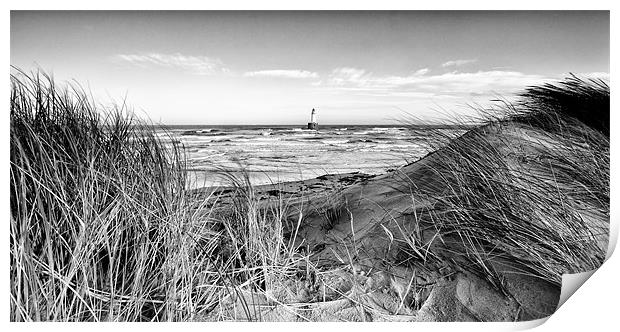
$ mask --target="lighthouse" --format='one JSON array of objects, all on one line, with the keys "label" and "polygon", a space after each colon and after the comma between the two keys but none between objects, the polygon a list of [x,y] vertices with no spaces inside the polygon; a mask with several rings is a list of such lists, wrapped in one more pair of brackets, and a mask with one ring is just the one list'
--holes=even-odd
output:
[{"label": "lighthouse", "polygon": [[311,114],[311,118],[307,128],[309,129],[318,130],[318,124],[316,121],[316,112],[314,108],[313,107]]}]

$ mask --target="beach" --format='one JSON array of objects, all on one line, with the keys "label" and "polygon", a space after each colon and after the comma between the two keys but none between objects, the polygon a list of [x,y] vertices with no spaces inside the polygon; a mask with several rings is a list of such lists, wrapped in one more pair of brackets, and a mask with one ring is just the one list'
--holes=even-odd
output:
[{"label": "beach", "polygon": [[[259,203],[268,204],[273,204],[274,200],[283,200],[290,204],[304,200],[311,201],[320,196],[328,196],[344,189],[354,184],[360,183],[364,183],[376,176],[353,171],[352,173],[326,174],[315,178],[297,181],[291,181],[271,184],[253,185],[252,190],[254,197]],[[190,192],[191,199],[202,200],[213,202],[206,207],[216,205],[221,208],[227,208],[239,193],[238,187],[232,186],[216,186],[212,187],[205,187],[194,189]]]},{"label": "beach", "polygon": [[58,89],[51,76],[17,73],[11,76],[10,255],[11,321],[257,321],[290,322],[324,321],[347,322],[524,322],[550,317],[560,305],[563,275],[596,270],[605,260],[610,240],[610,164],[609,83],[572,76],[558,82],[525,88],[518,103],[491,110],[476,126],[466,121],[459,125],[319,126],[318,131],[289,126],[158,126],[119,111],[106,113],[81,90]]},{"label": "beach", "polygon": [[162,138],[176,142],[184,147],[187,155],[187,168],[189,172],[188,187],[195,188],[226,185],[227,180],[222,174],[239,176],[247,174],[252,185],[260,185],[312,179],[327,174],[340,174],[356,172],[372,175],[382,174],[389,170],[401,167],[418,159],[430,151],[426,133],[436,131],[450,133],[465,132],[461,128],[432,128],[413,130],[401,124],[392,125],[321,125],[319,130],[309,130],[291,125],[215,126],[200,125],[190,126],[166,126],[167,133],[161,133]]}]

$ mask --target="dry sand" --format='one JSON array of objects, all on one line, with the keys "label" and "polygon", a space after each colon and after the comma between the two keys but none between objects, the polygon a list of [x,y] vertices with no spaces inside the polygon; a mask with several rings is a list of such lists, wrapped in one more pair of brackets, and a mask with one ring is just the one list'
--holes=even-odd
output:
[{"label": "dry sand", "polygon": [[[317,265],[319,272],[310,280],[286,280],[279,291],[263,292],[246,291],[224,299],[204,320],[332,321],[505,321],[528,320],[544,317],[553,313],[559,300],[560,290],[558,286],[537,278],[519,273],[507,262],[499,260],[491,262],[500,273],[505,285],[503,291],[483,275],[461,268],[467,263],[449,255],[451,251],[465,250],[456,244],[436,238],[437,232],[430,228],[423,229],[416,223],[415,212],[434,203],[426,197],[419,197],[413,188],[440,193],[447,189],[432,170],[435,164],[443,162],[441,153],[433,153],[419,161],[394,171],[378,176],[369,176],[357,173],[325,176],[316,179],[259,187],[256,191],[260,199],[288,197],[290,216],[294,220],[302,212],[303,218],[296,244],[307,249],[310,261]],[[515,167],[521,167],[517,162],[520,153],[531,153],[542,146],[536,138],[540,133],[515,125],[502,128],[502,135],[514,135],[514,146],[505,147],[508,159],[512,160]],[[411,232],[420,232],[427,251],[414,252],[408,248],[407,241],[412,241]],[[224,201],[231,198],[232,191],[220,188],[219,194]],[[497,128],[486,128],[490,137],[497,134]],[[440,260],[427,259],[436,254],[442,256]]]}]

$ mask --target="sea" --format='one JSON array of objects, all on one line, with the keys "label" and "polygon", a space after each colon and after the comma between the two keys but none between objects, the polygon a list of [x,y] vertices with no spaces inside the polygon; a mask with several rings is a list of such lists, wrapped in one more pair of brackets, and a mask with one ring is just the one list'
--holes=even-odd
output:
[{"label": "sea", "polygon": [[291,181],[305,180],[327,174],[358,172],[369,174],[381,174],[417,160],[427,154],[431,148],[425,135],[421,135],[419,129],[414,130],[405,126],[377,125],[321,125],[318,130],[308,130],[301,126],[281,125],[245,125],[241,126],[227,125],[179,125],[166,127],[166,132],[159,133],[184,147],[186,154],[189,177],[187,187],[194,188],[230,185],[230,176],[240,178],[245,174],[253,185],[260,185]]}]

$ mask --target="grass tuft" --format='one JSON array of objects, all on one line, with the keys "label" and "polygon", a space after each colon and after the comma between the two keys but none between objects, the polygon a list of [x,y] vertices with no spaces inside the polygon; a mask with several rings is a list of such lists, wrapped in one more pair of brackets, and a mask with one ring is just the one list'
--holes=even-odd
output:
[{"label": "grass tuft", "polygon": [[108,110],[101,109],[77,86],[58,87],[50,76],[37,72],[28,74],[16,69],[11,77],[10,118],[10,198],[11,213],[10,232],[11,288],[10,313],[12,321],[91,321],[112,320],[131,321],[154,320],[176,320],[190,316],[198,299],[204,295],[193,291],[192,286],[202,276],[195,271],[204,260],[189,260],[196,250],[195,231],[197,213],[185,199],[184,155],[177,145],[167,145],[156,135],[154,127],[131,116],[124,106]]},{"label": "grass tuft", "polygon": [[505,105],[504,116],[488,120],[485,124],[458,137],[442,131],[434,131],[428,141],[435,143],[435,163],[430,163],[428,167],[437,183],[433,186],[421,186],[414,193],[433,203],[431,208],[418,211],[420,223],[428,229],[436,229],[441,239],[445,257],[461,257],[463,265],[482,274],[501,287],[500,271],[510,269],[560,285],[562,273],[575,273],[598,268],[606,255],[609,221],[609,88],[603,81],[585,81],[573,76],[561,82],[529,88],[517,103]]}]

